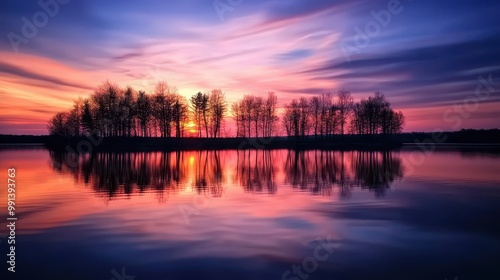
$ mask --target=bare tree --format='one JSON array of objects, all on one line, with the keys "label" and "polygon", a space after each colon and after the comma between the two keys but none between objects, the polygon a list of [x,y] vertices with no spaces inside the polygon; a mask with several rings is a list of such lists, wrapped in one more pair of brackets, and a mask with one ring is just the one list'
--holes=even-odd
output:
[{"label": "bare tree", "polygon": [[[147,137],[154,136],[171,137],[174,129],[176,137],[182,137],[191,112],[200,136],[211,137],[221,137],[222,126],[228,109],[222,90],[214,89],[209,94],[198,92],[188,100],[177,93],[176,87],[171,87],[165,82],[158,82],[153,94],[149,95],[142,91],[136,92],[131,86],[122,89],[113,83],[107,81],[98,86],[88,99],[77,99],[70,110],[58,113],[49,120],[48,127],[50,134],[70,137],[82,135],[86,130],[94,131],[97,129],[102,136],[140,136]],[[381,91],[355,104],[349,91],[340,90],[335,100],[330,92],[309,98],[303,97],[286,105],[281,121],[287,136],[306,136],[311,134],[322,137],[345,133],[347,127],[351,133],[364,134],[391,134],[401,132],[405,125],[405,118],[402,112],[397,112],[392,109],[391,104]],[[235,120],[237,137],[271,137],[275,132],[278,121],[277,108],[277,96],[269,91],[267,98],[246,95],[239,101],[231,104],[231,113]]]},{"label": "bare tree", "polygon": [[169,87],[166,82],[158,82],[155,88],[155,92],[153,96],[152,95],[153,101],[152,103],[153,107],[153,115],[158,125],[158,129],[162,137],[171,137],[172,118],[173,110],[173,106],[175,102],[177,91],[175,88]]},{"label": "bare tree", "polygon": [[202,137],[202,127],[206,128],[205,129],[206,136],[208,139],[208,127],[207,123],[208,105],[209,96],[203,93],[199,92],[190,98],[190,100],[196,125],[197,125],[199,133],[199,137]]},{"label": "bare tree", "polygon": [[144,137],[148,137],[148,128],[151,121],[152,110],[151,101],[148,95],[143,91],[139,91],[138,93],[137,104],[137,117],[140,129],[142,132],[142,136]]},{"label": "bare tree", "polygon": [[294,99],[291,103],[285,106],[285,111],[283,117],[283,123],[285,127],[286,134],[289,136],[299,136],[300,134],[301,118],[301,111],[300,106],[298,101]]},{"label": "bare tree", "polygon": [[96,127],[95,127],[92,109],[89,99],[85,99],[83,100],[82,117],[82,125],[83,129],[85,129],[89,131],[93,131]]},{"label": "bare tree", "polygon": [[269,92],[267,98],[264,103],[264,107],[262,111],[262,118],[263,136],[266,137],[270,137],[273,135],[277,121],[278,121],[277,110],[277,96],[273,93],[275,92]]},{"label": "bare tree", "polygon": [[344,129],[347,122],[348,118],[352,111],[353,102],[353,98],[351,96],[350,92],[345,90],[340,90],[342,91],[339,91],[336,105],[336,109],[338,110],[339,123],[340,127],[340,134],[344,135]]},{"label": "bare tree", "polygon": [[244,133],[243,137],[251,137],[251,130],[253,118],[253,114],[254,102],[255,98],[253,96],[245,95],[240,106],[242,114],[243,127]]},{"label": "bare tree", "polygon": [[209,97],[209,106],[208,110],[210,126],[211,134],[214,138],[220,137],[221,130],[221,126],[227,109],[226,104],[225,97],[221,90],[213,89]]},{"label": "bare tree", "polygon": [[174,122],[175,130],[175,136],[178,137],[183,137],[184,135],[184,129],[185,125],[187,122],[189,117],[188,114],[188,109],[187,100],[183,96],[177,95],[176,94],[175,99],[173,106],[172,115],[172,121]]},{"label": "bare tree", "polygon": [[309,107],[309,103],[307,99],[303,97],[301,97],[298,104],[300,111],[300,122],[299,126],[300,132],[299,131],[300,136],[305,136],[309,134],[310,124]]},{"label": "bare tree", "polygon": [[391,107],[390,102],[386,100],[384,94],[380,92],[376,92],[374,97],[371,96],[367,99],[362,99],[360,103],[355,104],[353,107],[353,116],[351,126],[356,133],[361,134],[389,134],[401,132],[405,123],[404,115],[400,112],[395,112]]},{"label": "bare tree", "polygon": [[320,132],[322,123],[321,122],[321,100],[320,96],[314,96],[316,97],[312,97],[309,101],[310,105],[311,116],[313,131],[314,136],[318,136]]},{"label": "bare tree", "polygon": [[49,121],[47,127],[49,131],[50,135],[66,136],[70,136],[70,131],[68,127],[67,126],[67,117],[68,117],[66,112],[59,112],[54,115]]},{"label": "bare tree", "polygon": [[333,121],[330,120],[330,113],[331,109],[333,106],[332,102],[333,98],[331,93],[326,93],[321,95],[320,96],[320,127],[319,131],[321,136],[325,136],[329,135],[331,125],[329,124]]},{"label": "bare tree", "polygon": [[135,91],[132,87],[128,86],[125,90],[120,103],[120,107],[122,111],[123,123],[123,135],[129,137],[132,135],[132,131],[134,127],[134,119],[136,116],[137,95]]},{"label": "bare tree", "polygon": [[263,113],[263,104],[264,102],[262,97],[252,97],[251,108],[251,113],[250,117],[251,119],[254,123],[255,132],[254,136],[259,138],[259,131],[261,131],[262,130],[260,126]]}]

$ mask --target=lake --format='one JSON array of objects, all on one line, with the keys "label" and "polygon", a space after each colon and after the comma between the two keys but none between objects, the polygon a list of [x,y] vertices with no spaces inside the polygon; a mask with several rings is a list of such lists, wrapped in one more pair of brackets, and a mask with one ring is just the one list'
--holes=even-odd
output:
[{"label": "lake", "polygon": [[7,223],[7,169],[16,168],[16,273],[7,272],[8,239],[6,227],[2,226],[1,250],[3,269],[11,279],[101,279],[105,280],[202,279],[475,279],[498,279],[500,272],[500,159],[499,153],[459,149],[440,149],[426,154],[411,147],[389,152],[359,151],[339,151],[239,150],[130,153],[97,153],[76,157],[39,148],[4,148],[0,149],[0,197],[3,207],[0,216],[2,223]]}]

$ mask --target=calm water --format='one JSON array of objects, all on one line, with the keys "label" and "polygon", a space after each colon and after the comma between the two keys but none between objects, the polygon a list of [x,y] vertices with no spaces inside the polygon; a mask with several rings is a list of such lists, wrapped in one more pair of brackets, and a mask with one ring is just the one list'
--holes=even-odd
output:
[{"label": "calm water", "polygon": [[[114,279],[118,280],[195,279],[452,279],[500,279],[500,158],[497,154],[450,151],[439,151],[429,154],[408,150],[394,152],[330,151],[202,151],[159,153],[98,154],[77,159],[42,149],[1,149],[0,154],[0,181],[7,182],[7,168],[16,167],[17,183],[16,274],[6,273],[10,279]],[[2,226],[1,256],[3,273],[7,272],[5,226]],[[6,223],[6,183],[0,189],[2,224]]]}]

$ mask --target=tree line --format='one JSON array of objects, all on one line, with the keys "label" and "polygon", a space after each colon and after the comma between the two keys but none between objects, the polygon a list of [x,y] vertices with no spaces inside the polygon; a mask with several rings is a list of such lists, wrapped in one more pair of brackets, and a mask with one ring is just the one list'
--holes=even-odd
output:
[{"label": "tree line", "polygon": [[188,100],[183,96],[179,94],[176,88],[170,86],[165,82],[157,82],[153,94],[149,94],[141,90],[137,92],[131,87],[121,88],[112,82],[105,82],[97,88],[89,98],[75,100],[73,106],[70,110],[57,113],[49,120],[48,129],[50,134],[70,137],[83,135],[83,131],[93,131],[105,137],[117,136],[164,137],[185,137],[190,125],[197,128],[197,136],[202,137],[220,137],[223,120],[227,110],[225,97],[221,90],[215,89],[208,93],[197,93]]},{"label": "tree line", "polygon": [[217,138],[228,135],[223,132],[229,112],[235,123],[236,137],[270,137],[278,135],[327,137],[336,134],[350,133],[355,134],[389,134],[401,132],[405,123],[404,114],[393,110],[390,103],[381,92],[355,104],[349,91],[342,90],[335,96],[329,93],[307,98],[303,97],[285,105],[280,119],[277,96],[273,92],[269,92],[267,98],[246,95],[240,100],[228,107],[225,95],[220,89],[214,89],[207,93],[198,92],[188,99],[178,93],[177,89],[164,82],[158,82],[151,94],[142,90],[136,91],[131,87],[121,88],[115,84],[107,81],[102,84],[87,98],[78,98],[69,110],[57,113],[50,119],[47,126],[50,134],[68,137],[80,136],[90,131],[104,137],[126,136],[131,137],[182,137],[191,136]]},{"label": "tree line", "polygon": [[308,98],[303,97],[298,100],[294,99],[291,103],[287,104],[282,119],[283,126],[287,136],[305,136],[312,135],[321,137],[325,137],[337,134],[343,135],[347,132],[353,134],[390,134],[402,132],[405,124],[405,117],[401,111],[397,112],[392,109],[390,103],[381,92],[376,92],[375,95],[354,104],[350,91],[342,90],[335,96],[329,93],[319,95]]}]

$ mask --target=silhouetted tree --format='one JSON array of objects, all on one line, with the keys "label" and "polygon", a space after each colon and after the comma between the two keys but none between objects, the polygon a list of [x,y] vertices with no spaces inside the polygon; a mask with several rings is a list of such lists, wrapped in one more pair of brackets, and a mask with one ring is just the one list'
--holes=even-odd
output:
[{"label": "silhouetted tree", "polygon": [[221,126],[227,109],[226,104],[225,97],[221,90],[213,89],[209,97],[208,115],[210,126],[211,136],[215,138],[220,137],[221,130]]},{"label": "silhouetted tree", "polygon": [[134,128],[134,120],[136,116],[137,112],[137,95],[135,91],[132,87],[128,86],[125,90],[123,95],[120,101],[120,107],[122,111],[123,120],[122,121],[122,135],[130,137]]},{"label": "silhouetted tree", "polygon": [[390,102],[386,100],[384,94],[380,92],[376,92],[374,97],[370,96],[368,99],[362,99],[360,103],[358,103],[353,106],[353,114],[351,126],[356,134],[389,134],[401,132],[405,123],[404,115],[400,112],[396,113],[391,107]]},{"label": "silhouetted tree", "polygon": [[231,106],[231,111],[234,121],[235,119],[236,131],[236,137],[244,137],[244,125],[242,113],[240,106],[240,103],[242,102],[234,102]]},{"label": "silhouetted tree", "polygon": [[83,100],[82,117],[82,125],[83,129],[85,129],[89,131],[93,131],[96,128],[94,122],[93,116],[92,109],[89,99],[85,99]]},{"label": "silhouetted tree", "polygon": [[264,137],[271,137],[275,131],[275,126],[278,121],[277,110],[277,97],[273,92],[269,92],[267,98],[264,102],[264,106],[261,114],[262,124],[262,132]]},{"label": "silhouetted tree", "polygon": [[340,134],[344,135],[344,128],[347,122],[349,116],[352,110],[353,103],[353,99],[351,96],[350,92],[345,90],[340,90],[342,91],[339,91],[336,105],[336,109],[338,110],[339,123],[340,127]]},{"label": "silhouetted tree", "polygon": [[152,97],[152,102],[153,116],[158,127],[161,137],[171,137],[171,129],[172,121],[173,105],[174,105],[177,93],[176,89],[169,87],[166,82],[158,82],[155,88],[155,92]]},{"label": "silhouetted tree", "polygon": [[[107,81],[97,87],[88,99],[77,99],[70,110],[58,113],[49,120],[48,127],[50,134],[66,136],[79,136],[88,131],[95,133],[96,129],[101,136],[139,136],[148,137],[152,136],[171,137],[174,128],[176,137],[183,137],[185,128],[192,114],[200,138],[205,131],[205,137],[220,137],[227,109],[225,97],[221,90],[215,89],[208,94],[199,92],[191,97],[189,101],[178,93],[176,87],[171,87],[165,82],[158,82],[151,96],[144,91],[136,92],[132,87],[120,88],[115,84]],[[302,97],[285,105],[281,122],[287,136],[303,136],[312,135],[326,137],[336,134],[344,134],[348,125],[351,133],[362,134],[389,134],[402,132],[405,124],[405,117],[401,111],[395,112],[383,93],[379,92],[354,104],[349,91],[341,90],[335,99],[331,92],[308,98]],[[231,114],[236,122],[236,137],[271,137],[276,131],[276,126],[279,119],[277,113],[277,97],[273,92],[269,92],[267,98],[247,95],[231,105]]]},{"label": "silhouetted tree", "polygon": [[321,121],[321,100],[319,96],[314,96],[316,97],[313,97],[309,100],[310,106],[312,124],[313,132],[314,136],[318,136],[320,132],[320,128],[322,124]]},{"label": "silhouetted tree", "polygon": [[203,93],[199,92],[198,93],[191,97],[190,102],[191,102],[191,106],[193,110],[193,114],[195,122],[198,128],[199,135],[197,136],[202,137],[202,127],[206,128],[205,129],[206,136],[208,139],[208,127],[207,123],[208,107],[209,96]]},{"label": "silhouetted tree", "polygon": [[283,122],[287,136],[299,136],[300,134],[300,125],[301,115],[299,103],[298,101],[294,99],[291,103],[285,106],[285,111],[283,117]]},{"label": "silhouetted tree", "polygon": [[47,127],[49,131],[50,135],[66,136],[70,136],[69,129],[67,125],[67,113],[65,112],[58,112],[50,119],[48,124]]},{"label": "silhouetted tree", "polygon": [[174,124],[175,128],[175,133],[176,137],[183,137],[184,135],[184,129],[185,125],[188,121],[189,116],[188,115],[188,109],[187,100],[183,96],[177,95],[175,97],[175,101],[173,106],[172,115],[172,120]]},{"label": "silhouetted tree", "polygon": [[147,137],[148,135],[148,127],[150,123],[151,119],[152,111],[151,102],[149,96],[143,91],[139,91],[137,101],[137,117],[139,126],[143,137]]}]

